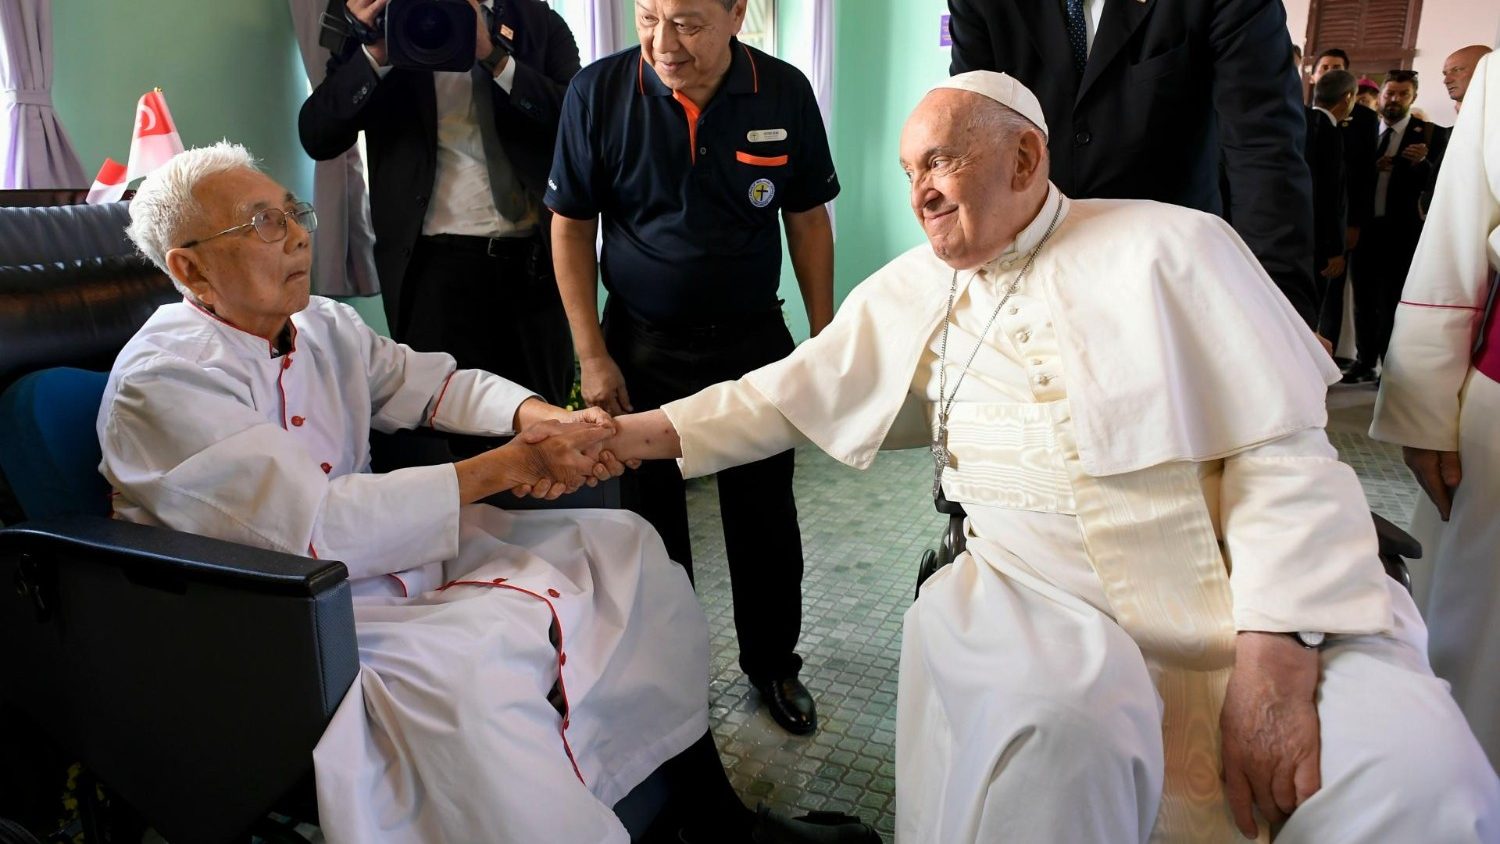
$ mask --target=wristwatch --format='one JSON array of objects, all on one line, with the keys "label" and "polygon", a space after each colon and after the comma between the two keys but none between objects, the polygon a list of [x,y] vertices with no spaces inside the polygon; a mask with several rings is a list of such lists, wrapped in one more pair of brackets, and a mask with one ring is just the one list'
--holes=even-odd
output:
[{"label": "wristwatch", "polygon": [[510,55],[509,51],[496,41],[493,45],[489,54],[479,61],[479,65],[493,76],[497,68],[506,57]]},{"label": "wristwatch", "polygon": [[1323,632],[1301,631],[1288,634],[1294,636],[1303,647],[1307,649],[1318,650],[1325,642],[1328,636]]}]

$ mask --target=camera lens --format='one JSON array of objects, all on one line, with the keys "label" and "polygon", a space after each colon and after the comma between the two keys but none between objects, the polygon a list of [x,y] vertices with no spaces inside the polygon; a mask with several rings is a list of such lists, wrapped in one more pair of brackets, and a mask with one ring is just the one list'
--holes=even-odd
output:
[{"label": "camera lens", "polygon": [[439,51],[448,46],[453,35],[453,26],[451,18],[439,9],[430,6],[416,11],[408,21],[404,34],[413,47],[421,51]]}]

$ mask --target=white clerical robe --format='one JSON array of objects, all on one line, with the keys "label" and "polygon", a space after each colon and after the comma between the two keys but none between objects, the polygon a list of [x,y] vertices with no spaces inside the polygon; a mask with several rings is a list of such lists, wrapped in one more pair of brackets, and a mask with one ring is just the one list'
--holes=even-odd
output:
[{"label": "white clerical robe", "polygon": [[368,432],[427,426],[458,433],[504,435],[529,391],[494,375],[457,369],[449,355],[418,353],[371,332],[349,307],[316,297],[293,318],[292,350],[284,354],[188,302],[163,306],[120,353],[98,419],[103,472],[114,487],[116,516],[291,553],[344,561],[353,587],[361,670],[314,752],[321,824],[330,842],[623,842],[629,839],[610,807],[656,768],[706,733],[707,626],[687,579],[647,524],[628,512],[597,510],[509,512],[485,505],[459,506],[457,477],[452,464],[369,473]]},{"label": "white clerical robe", "polygon": [[[1500,787],[1421,654],[1422,627],[1405,595],[1383,576],[1362,491],[1321,432],[1323,386],[1335,375],[1316,343],[1228,227],[1207,215],[1150,202],[1068,201],[1053,188],[1042,211],[1005,254],[976,273],[961,273],[948,342],[947,385],[952,391],[970,351],[980,346],[954,406],[945,492],[968,509],[968,552],[929,581],[905,619],[897,721],[897,837],[905,841],[1236,841],[1218,780],[1218,716],[1237,629],[1339,633],[1324,659],[1324,789],[1281,831],[1282,841],[1322,841],[1348,824],[1353,804],[1374,828],[1431,832],[1430,818],[1401,820],[1409,804],[1363,787],[1360,772],[1374,765],[1404,775],[1372,738],[1420,711],[1433,717],[1422,738],[1451,750],[1450,761],[1421,771],[1447,784],[1470,777],[1466,821],[1500,812]],[[851,293],[832,325],[785,360],[663,408],[681,435],[684,475],[706,474],[808,440],[854,467],[867,465],[877,447],[928,443],[939,389],[938,356],[951,272],[923,245],[896,260]],[[1059,207],[1061,221],[1022,286],[999,311],[991,334],[982,330]],[[1388,682],[1389,713],[1376,718],[1360,708]],[[1366,666],[1371,655],[1389,671],[1373,678]]]},{"label": "white clerical robe", "polygon": [[1424,545],[1424,557],[1411,563],[1414,592],[1430,630],[1430,656],[1435,672],[1452,684],[1454,694],[1493,764],[1500,764],[1500,504],[1500,355],[1500,341],[1489,339],[1484,355],[1490,365],[1476,367],[1472,353],[1478,328],[1500,260],[1500,62],[1488,55],[1477,65],[1445,157],[1434,197],[1397,312],[1370,436],[1407,447],[1459,452],[1462,474],[1447,524],[1424,494],[1419,500],[1412,530]]}]

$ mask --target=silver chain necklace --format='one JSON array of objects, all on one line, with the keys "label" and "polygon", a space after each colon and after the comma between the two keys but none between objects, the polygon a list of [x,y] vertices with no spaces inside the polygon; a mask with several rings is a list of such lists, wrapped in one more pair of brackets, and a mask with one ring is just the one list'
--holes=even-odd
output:
[{"label": "silver chain necklace", "polygon": [[946,352],[956,293],[958,270],[953,271],[940,349],[939,369],[938,426],[937,433],[931,445],[931,450],[934,466],[933,496],[935,500],[940,496],[943,470],[950,464],[952,456],[947,447],[948,437],[948,419],[959,388],[979,350],[1003,307],[1018,289],[1032,267],[1037,256],[1055,231],[1062,207],[1059,202],[1048,228],[1028,257],[1025,264],[1006,290],[977,339],[975,347],[959,372],[952,395],[946,392]]}]

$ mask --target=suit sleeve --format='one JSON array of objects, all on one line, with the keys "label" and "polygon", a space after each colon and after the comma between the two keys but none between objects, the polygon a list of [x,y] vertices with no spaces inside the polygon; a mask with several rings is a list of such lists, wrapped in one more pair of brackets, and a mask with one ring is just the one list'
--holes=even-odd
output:
[{"label": "suit sleeve", "polygon": [[1356,105],[1362,118],[1354,119],[1341,129],[1344,139],[1349,226],[1362,227],[1372,218],[1374,193],[1377,173],[1375,167],[1377,144],[1378,139],[1371,124],[1363,119],[1363,114],[1374,114],[1368,108]]},{"label": "suit sleeve", "polygon": [[315,160],[329,160],[340,156],[355,143],[359,132],[365,128],[366,110],[373,99],[380,78],[358,47],[330,59],[326,76],[304,102],[299,112],[298,127],[300,141],[307,154]]},{"label": "suit sleeve", "polygon": [[515,76],[508,98],[502,94],[501,99],[525,118],[549,128],[555,128],[561,115],[561,107],[569,82],[580,69],[579,51],[573,34],[565,22],[556,12],[549,9],[546,13],[547,45],[543,64],[538,68],[525,61],[515,60]]},{"label": "suit sleeve", "polygon": [[982,14],[976,7],[982,4],[980,0],[949,0],[951,51],[950,74],[955,75],[972,70],[999,70],[988,35]]},{"label": "suit sleeve", "polygon": [[1292,65],[1284,8],[1279,0],[1217,0],[1209,44],[1214,57],[1214,100],[1231,203],[1229,213],[1234,227],[1299,314],[1311,325],[1317,313],[1311,275],[1313,249],[1312,190],[1308,167],[1300,154],[1306,129],[1297,75]]}]

